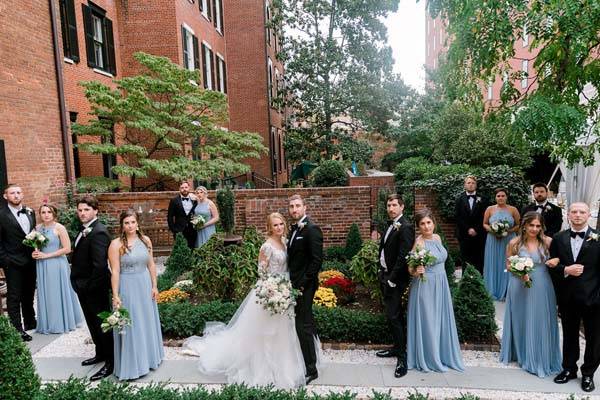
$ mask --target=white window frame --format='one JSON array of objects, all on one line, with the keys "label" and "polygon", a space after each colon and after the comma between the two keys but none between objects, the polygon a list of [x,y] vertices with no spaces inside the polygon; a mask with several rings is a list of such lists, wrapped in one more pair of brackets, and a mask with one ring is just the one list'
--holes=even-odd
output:
[{"label": "white window frame", "polygon": [[188,24],[182,23],[183,27],[186,32],[186,46],[188,61],[187,59],[188,66],[188,70],[192,71],[198,68],[195,64],[194,54],[193,37],[195,33],[192,28],[187,25]]},{"label": "white window frame", "polygon": [[225,75],[224,77],[225,67],[224,69],[225,62],[224,58],[221,54],[217,53],[216,52],[217,65],[219,78],[219,82],[217,82],[217,85],[216,90],[220,91],[222,93],[226,92],[225,91]]},{"label": "white window frame", "polygon": [[492,100],[493,98],[493,82],[491,82],[488,84],[487,91],[487,98],[488,100]]},{"label": "white window frame", "polygon": [[215,0],[214,7],[214,17],[216,25],[216,29],[219,33],[223,34],[221,23],[221,4],[223,0]]},{"label": "white window frame", "polygon": [[92,13],[91,18],[92,18],[93,34],[94,49],[95,63],[97,67],[102,69],[106,67],[104,57],[103,55],[106,44],[104,42],[104,32],[103,19]]},{"label": "white window frame", "polygon": [[522,45],[523,47],[527,47],[529,44],[529,36],[527,30],[527,25],[526,21],[523,25],[522,38]]},{"label": "white window frame", "polygon": [[270,57],[268,57],[268,95],[269,105],[273,104],[272,103],[273,98],[272,94],[273,86],[273,65],[272,61]]},{"label": "white window frame", "polygon": [[208,7],[209,3],[207,3],[211,0],[198,0],[201,1],[202,7],[202,9],[201,14],[208,20],[209,20],[208,11]]},{"label": "white window frame", "polygon": [[523,78],[521,80],[521,87],[522,89],[526,89],[528,86],[528,60],[522,60],[522,71],[524,74]]},{"label": "white window frame", "polygon": [[207,42],[203,41],[201,42],[204,44],[204,48],[205,54],[203,55],[206,61],[206,80],[207,80],[206,84],[208,89],[210,90],[214,90],[215,86],[212,81],[213,66],[211,62],[211,57],[210,57],[212,50],[212,48]]}]

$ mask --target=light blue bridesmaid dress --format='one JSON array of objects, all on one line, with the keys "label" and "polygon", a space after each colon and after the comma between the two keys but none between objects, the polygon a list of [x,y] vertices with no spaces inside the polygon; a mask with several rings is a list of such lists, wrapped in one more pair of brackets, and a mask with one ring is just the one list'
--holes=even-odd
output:
[{"label": "light blue bridesmaid dress", "polygon": [[560,372],[562,360],[554,289],[547,267],[544,263],[546,258],[536,251],[531,255],[526,248],[521,248],[518,256],[531,258],[535,264],[534,270],[529,274],[532,281],[532,288],[526,288],[523,281],[512,274],[510,275],[506,300],[506,309],[504,319],[500,361],[506,364],[514,360],[525,370],[540,377],[545,377]]},{"label": "light blue bridesmaid dress", "polygon": [[[196,249],[200,247],[209,240],[212,235],[216,232],[215,224],[211,224],[211,225],[204,227],[197,231],[197,236],[195,245]],[[198,203],[194,210],[194,215],[203,215],[206,221],[210,220],[213,217],[209,206],[209,202],[208,200]]]},{"label": "light blue bridesmaid dress", "polygon": [[[70,278],[70,268],[66,256],[60,256],[36,260],[37,282],[37,312],[38,318],[36,332],[44,334],[69,332],[82,324],[82,311],[77,297],[71,285]],[[48,227],[42,225],[38,230],[50,240],[41,251],[45,253],[53,253],[61,248],[60,238],[54,233],[55,225]]]},{"label": "light blue bridesmaid dress", "polygon": [[123,307],[128,310],[132,321],[131,326],[126,327],[123,334],[114,331],[114,375],[121,380],[135,379],[146,374],[152,369],[156,369],[161,363],[164,358],[164,352],[158,310],[156,303],[151,296],[151,280],[148,268],[149,253],[147,248],[140,239],[136,239],[130,251],[121,256],[120,263],[119,295]]},{"label": "light blue bridesmaid dress", "polygon": [[[515,232],[510,232],[507,236],[499,238],[491,233],[488,233],[485,246],[484,261],[484,280],[486,288],[494,300],[504,301],[506,294],[509,275],[506,271],[506,248],[511,239],[515,237]],[[502,209],[498,209],[495,213],[490,216],[489,221],[490,226],[494,222],[502,220],[508,221],[511,228],[514,226],[515,222],[511,213],[507,210]]]},{"label": "light blue bridesmaid dress", "polygon": [[447,252],[442,243],[436,240],[425,240],[425,247],[436,259],[435,265],[426,268],[425,278],[423,282],[419,276],[411,281],[407,315],[407,365],[409,369],[415,369],[426,372],[432,371],[443,372],[449,368],[460,371],[464,371],[464,367],[456,327],[451,296],[444,265],[447,257]]}]

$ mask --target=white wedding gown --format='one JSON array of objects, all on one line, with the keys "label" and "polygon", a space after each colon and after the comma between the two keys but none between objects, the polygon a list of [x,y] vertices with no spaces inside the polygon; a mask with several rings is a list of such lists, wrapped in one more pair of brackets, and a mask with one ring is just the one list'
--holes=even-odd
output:
[{"label": "white wedding gown", "polygon": [[[272,315],[259,304],[253,288],[246,297],[228,324],[217,322],[208,322],[202,337],[194,336],[189,338],[183,343],[184,351],[199,356],[199,370],[205,375],[226,375],[228,383],[244,383],[250,386],[265,386],[271,384],[278,388],[295,388],[305,385],[305,366],[293,318],[287,315]],[[286,251],[278,249],[266,241],[260,249],[267,256],[267,263],[259,263],[259,268],[267,269],[270,274],[283,274],[289,278]]]}]

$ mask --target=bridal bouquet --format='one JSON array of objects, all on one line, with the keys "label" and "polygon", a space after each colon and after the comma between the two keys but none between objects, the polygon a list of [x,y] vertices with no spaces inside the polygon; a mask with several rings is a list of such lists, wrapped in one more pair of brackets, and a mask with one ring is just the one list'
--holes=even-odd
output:
[{"label": "bridal bouquet", "polygon": [[[299,296],[299,291],[293,288],[290,281],[285,276],[277,275],[262,275],[255,286],[256,295],[258,299],[257,303],[262,305],[265,310],[269,311],[272,315],[279,314],[285,314],[291,308],[297,304],[295,299]],[[293,317],[293,311],[289,313]]]},{"label": "bridal bouquet", "polygon": [[125,308],[122,307],[112,312],[107,311],[102,312],[97,315],[102,319],[101,328],[103,332],[107,332],[115,329],[121,334],[125,334],[124,328],[131,325],[132,322],[130,316],[129,311]]},{"label": "bridal bouquet", "polygon": [[195,215],[191,220],[191,222],[193,226],[196,230],[199,230],[203,228],[206,222],[206,217],[201,214],[197,214],[199,215]]},{"label": "bridal bouquet", "polygon": [[22,242],[25,246],[31,247],[35,249],[41,249],[47,244],[49,240],[46,236],[39,232],[34,230],[25,236],[25,238]]},{"label": "bridal bouquet", "polygon": [[490,228],[491,228],[493,234],[498,237],[505,237],[508,235],[508,231],[510,228],[510,223],[506,220],[500,220],[494,222],[490,224]]},{"label": "bridal bouquet", "polygon": [[[534,268],[534,264],[532,259],[528,257],[522,257],[515,255],[508,258],[509,264],[507,270],[512,273],[516,276],[520,278],[530,273]],[[528,288],[532,288],[532,280],[529,276],[529,280],[524,281],[524,286]]]},{"label": "bridal bouquet", "polygon": [[[406,257],[409,268],[414,269],[420,266],[429,267],[433,265],[436,261],[436,257],[432,255],[430,251],[420,246],[416,246]],[[420,277],[421,281],[425,282],[427,280],[423,274]]]}]

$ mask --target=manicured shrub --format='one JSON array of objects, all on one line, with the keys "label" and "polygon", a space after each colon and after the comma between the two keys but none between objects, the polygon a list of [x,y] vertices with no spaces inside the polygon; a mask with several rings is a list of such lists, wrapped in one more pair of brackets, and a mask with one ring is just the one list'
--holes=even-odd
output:
[{"label": "manicured shrub", "polygon": [[345,253],[347,259],[351,259],[360,251],[363,242],[360,233],[358,225],[354,222],[351,226],[346,239]]},{"label": "manicured shrub", "polygon": [[186,238],[180,233],[175,236],[175,240],[171,254],[165,264],[165,270],[157,279],[157,284],[159,291],[169,290],[181,275],[191,270],[194,262],[193,251],[188,247]]},{"label": "manicured shrub", "polygon": [[312,182],[315,187],[329,187],[348,186],[348,175],[345,168],[341,162],[334,160],[327,160],[322,162],[313,172],[312,177]]},{"label": "manicured shrub", "polygon": [[27,400],[36,398],[40,389],[40,379],[36,372],[29,349],[23,342],[17,331],[9,322],[5,316],[0,315],[0,397],[4,400]]},{"label": "manicured shrub", "polygon": [[495,322],[495,311],[492,299],[485,287],[483,279],[478,271],[471,264],[466,264],[463,274],[454,298],[453,302],[458,335],[461,342],[486,341],[493,337],[498,328]]},{"label": "manicured shrub", "polygon": [[234,210],[235,206],[235,194],[228,185],[225,188],[217,191],[216,200],[220,218],[220,224],[227,235],[232,235],[235,227],[235,214]]}]

